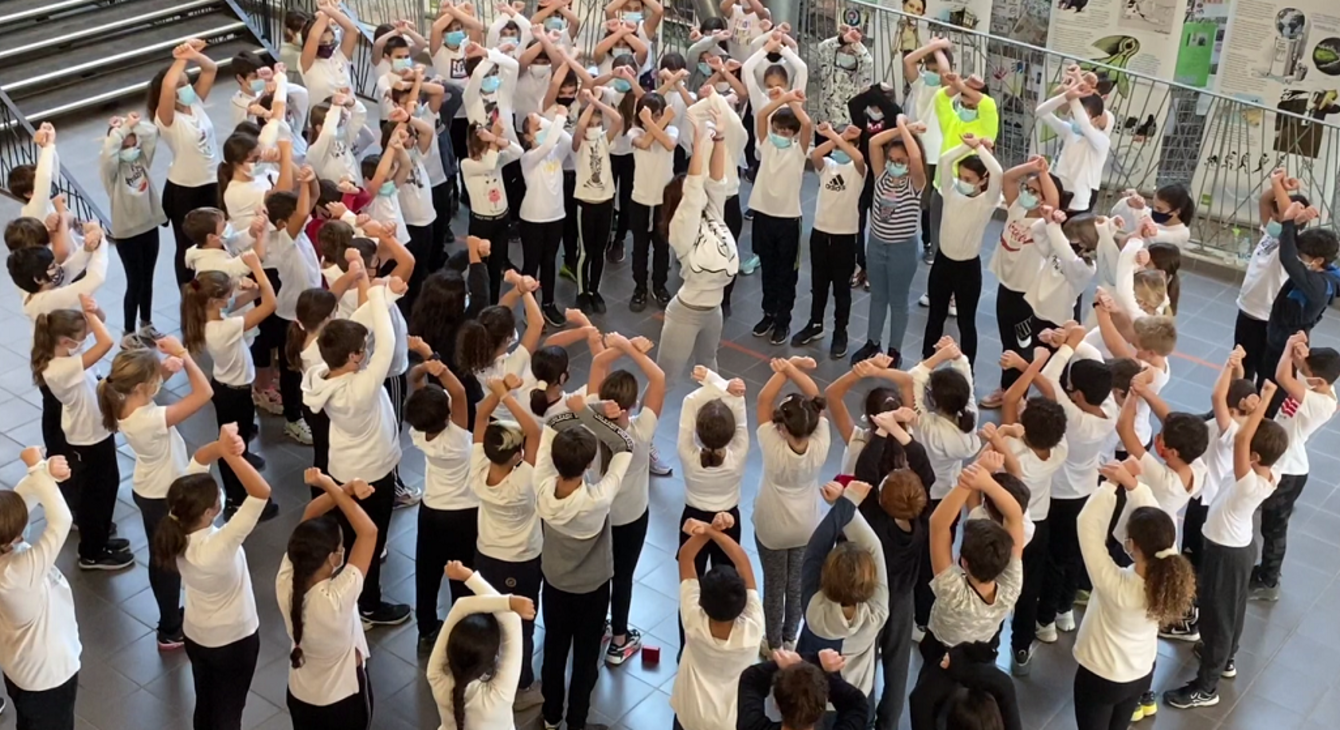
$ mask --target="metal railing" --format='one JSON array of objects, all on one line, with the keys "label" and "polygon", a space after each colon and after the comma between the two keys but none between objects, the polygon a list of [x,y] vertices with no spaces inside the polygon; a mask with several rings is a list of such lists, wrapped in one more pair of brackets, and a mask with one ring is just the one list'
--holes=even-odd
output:
[{"label": "metal railing", "polygon": [[[7,187],[10,172],[21,165],[36,165],[38,152],[33,140],[35,130],[4,91],[0,89],[0,193],[12,199],[19,200]],[[53,176],[53,183],[58,193],[65,196],[67,207],[79,221],[98,221],[105,230],[110,230],[110,220],[62,164],[57,174]]]}]

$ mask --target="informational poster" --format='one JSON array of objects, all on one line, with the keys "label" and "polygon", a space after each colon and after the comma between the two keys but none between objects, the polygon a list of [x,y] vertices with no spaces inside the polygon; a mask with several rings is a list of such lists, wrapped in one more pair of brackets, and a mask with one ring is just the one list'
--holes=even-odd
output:
[{"label": "informational poster", "polygon": [[935,26],[949,26],[986,32],[991,21],[992,0],[884,0],[881,4],[898,8],[907,15],[897,21],[892,40],[892,50],[897,54],[914,50],[930,40],[932,36],[941,30]]},{"label": "informational poster", "polygon": [[1229,0],[1193,0],[1182,28],[1181,43],[1177,58],[1174,79],[1177,83],[1198,88],[1211,88],[1217,75],[1232,4]]},{"label": "informational poster", "polygon": [[948,36],[954,44],[956,70],[966,75],[975,73],[986,77],[986,41],[955,30],[962,29],[989,32],[993,0],[881,0],[881,5],[896,9],[901,13],[872,12],[860,6],[853,5],[842,7],[839,21],[862,30],[876,59],[875,79],[894,85],[901,101],[906,82],[903,78],[900,60],[903,54],[918,48],[937,36]]}]

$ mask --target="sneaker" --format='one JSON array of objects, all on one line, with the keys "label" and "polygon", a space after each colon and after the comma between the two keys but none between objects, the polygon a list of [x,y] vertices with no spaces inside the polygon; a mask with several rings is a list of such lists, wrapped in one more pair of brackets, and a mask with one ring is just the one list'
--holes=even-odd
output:
[{"label": "sneaker", "polygon": [[589,315],[594,313],[594,309],[592,302],[591,295],[585,293],[581,293],[577,295],[575,304],[578,309],[585,314]]},{"label": "sneaker", "polygon": [[760,265],[760,257],[756,254],[752,254],[746,259],[742,260],[739,266],[739,273],[746,275],[750,275],[756,271]]},{"label": "sneaker", "polygon": [[1161,626],[1159,632],[1159,637],[1165,639],[1176,641],[1191,642],[1196,642],[1200,640],[1200,634],[1195,624],[1185,620],[1177,620],[1166,626]]},{"label": "sneaker", "polygon": [[763,337],[769,335],[772,331],[775,320],[773,316],[769,314],[764,314],[760,321],[752,328],[752,334],[756,337]]},{"label": "sneaker", "polygon": [[412,506],[418,504],[422,498],[422,493],[417,489],[401,484],[397,484],[394,505],[394,509],[399,509]]},{"label": "sneaker", "polygon": [[1027,677],[1031,672],[1032,647],[1026,650],[1017,650],[1012,653],[1010,670],[1012,675],[1016,677]]},{"label": "sneaker", "polygon": [[574,270],[566,261],[560,268],[558,272],[558,277],[566,279],[575,283],[577,280],[576,272]]},{"label": "sneaker", "polygon": [[901,369],[902,359],[901,353],[897,348],[890,347],[887,352],[888,355],[891,359],[890,369]]},{"label": "sneaker", "polygon": [[279,506],[273,501],[269,501],[263,509],[258,522],[263,523],[275,518],[279,513]]},{"label": "sneaker", "polygon": [[93,558],[80,558],[78,564],[79,570],[93,570],[112,571],[125,569],[134,565],[135,559],[132,553],[127,550],[115,551],[108,549],[98,556]]},{"label": "sneaker", "polygon": [[[742,217],[745,220],[752,221],[754,217],[754,213],[752,209],[747,209],[743,212]],[[747,177],[752,183],[754,173],[748,173]]]},{"label": "sneaker", "polygon": [[300,418],[299,420],[286,423],[283,434],[303,445],[311,445],[313,441],[311,430],[304,420]]},{"label": "sneaker", "polygon": [[1143,706],[1138,703],[1133,711],[1130,722],[1134,723],[1139,722],[1144,719],[1145,715]]},{"label": "sneaker", "polygon": [[258,471],[264,471],[266,467],[266,462],[264,458],[257,454],[249,450],[244,453],[243,457],[252,467]]},{"label": "sneaker", "polygon": [[922,262],[929,265],[933,263],[935,256],[934,249],[928,245],[924,245],[923,247]]},{"label": "sneaker", "polygon": [[550,302],[542,307],[543,316],[545,320],[550,326],[558,328],[563,327],[566,323],[566,318],[563,312],[558,309],[554,303]]},{"label": "sneaker", "polygon": [[610,243],[606,251],[606,260],[610,263],[622,263],[625,259],[626,255],[625,244],[621,239]]},{"label": "sneaker", "polygon": [[129,540],[122,538],[115,538],[113,537],[108,539],[105,545],[106,549],[113,552],[119,552],[129,550]]},{"label": "sneaker", "polygon": [[791,346],[795,347],[799,347],[820,339],[824,336],[824,329],[821,323],[810,322],[801,330],[794,335],[791,340]]},{"label": "sneaker", "polygon": [[254,404],[258,410],[274,415],[282,415],[283,410],[281,397],[275,388],[263,390],[253,390],[252,395]]},{"label": "sneaker", "polygon": [[778,324],[773,327],[771,336],[769,339],[770,344],[775,345],[786,345],[790,334],[789,325]]},{"label": "sneaker", "polygon": [[626,634],[625,641],[622,645],[616,645],[612,640],[608,645],[605,656],[605,662],[610,665],[615,666],[621,665],[640,651],[643,642],[639,631],[630,628]]},{"label": "sneaker", "polygon": [[420,655],[424,655],[431,654],[435,646],[438,635],[438,630],[428,634],[419,636],[417,644],[417,650]]},{"label": "sneaker", "polygon": [[1003,404],[1004,389],[997,388],[978,402],[979,408],[992,410],[1001,408]]},{"label": "sneaker", "polygon": [[1076,630],[1076,625],[1073,610],[1057,614],[1055,623],[1058,630],[1062,632],[1072,632]]},{"label": "sneaker", "polygon": [[[1237,675],[1237,671],[1235,658],[1230,657],[1221,670],[1220,678],[1229,679],[1234,679]],[[1197,642],[1193,647],[1193,655],[1198,661],[1202,661],[1202,656],[1203,642]]]},{"label": "sneaker", "polygon": [[1035,635],[1037,640],[1043,643],[1050,644],[1055,643],[1059,640],[1059,636],[1056,624],[1056,622],[1045,624],[1035,624]]},{"label": "sneaker", "polygon": [[1076,596],[1074,602],[1074,606],[1087,606],[1089,602],[1091,594],[1090,591],[1081,589],[1076,591]]},{"label": "sneaker", "polygon": [[597,292],[590,294],[592,308],[595,313],[601,315],[605,314],[607,311],[606,303],[602,296]]},{"label": "sneaker", "polygon": [[867,279],[865,270],[858,267],[849,280],[849,284],[850,288],[855,289],[860,288],[867,285]]},{"label": "sneaker", "polygon": [[159,631],[156,636],[158,652],[167,652],[179,650],[184,647],[184,634],[179,630],[170,636]]},{"label": "sneaker", "polygon": [[955,298],[951,294],[951,300],[948,309],[948,316],[952,318],[956,318],[958,314]]},{"label": "sneaker", "polygon": [[648,292],[644,289],[636,289],[632,297],[629,306],[630,311],[637,313],[644,311],[647,305],[648,299]]},{"label": "sneaker", "polygon": [[879,343],[871,341],[866,341],[868,342],[864,345],[853,354],[850,361],[852,365],[867,359],[869,359],[880,353],[882,349]]},{"label": "sneaker", "polygon": [[830,346],[830,359],[837,360],[841,360],[847,355],[848,349],[848,341],[845,332],[835,331],[832,338]]},{"label": "sneaker", "polygon": [[1280,585],[1270,586],[1262,584],[1258,584],[1250,587],[1249,596],[1250,600],[1270,602],[1276,602],[1280,599],[1281,593]]},{"label": "sneaker", "polygon": [[671,294],[666,290],[664,286],[653,288],[653,296],[660,308],[665,309],[673,298]]},{"label": "sneaker", "polygon": [[917,302],[920,307],[927,308],[930,306],[929,298],[928,294],[924,294],[920,296]]},{"label": "sneaker", "polygon": [[376,626],[384,626],[397,625],[405,622],[410,618],[411,610],[409,606],[404,604],[394,604],[383,601],[375,610],[368,612],[360,612],[361,617],[365,624],[370,624]]},{"label": "sneaker", "polygon": [[1155,716],[1158,711],[1158,706],[1156,694],[1150,690],[1141,695],[1137,707],[1143,718],[1147,718]]},{"label": "sneaker", "polygon": [[1197,687],[1194,683],[1190,683],[1180,688],[1165,692],[1163,696],[1164,703],[1177,709],[1186,709],[1215,706],[1220,702],[1217,692],[1206,692]]},{"label": "sneaker", "polygon": [[653,476],[663,477],[673,475],[673,470],[670,465],[660,458],[658,450],[653,444],[650,449],[649,460],[649,473]]}]

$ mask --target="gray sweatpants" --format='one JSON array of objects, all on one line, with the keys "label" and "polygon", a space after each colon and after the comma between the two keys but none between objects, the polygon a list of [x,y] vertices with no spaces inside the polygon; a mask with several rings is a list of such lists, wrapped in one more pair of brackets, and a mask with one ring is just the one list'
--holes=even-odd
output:
[{"label": "gray sweatpants", "polygon": [[781,648],[784,642],[796,642],[803,609],[801,598],[801,577],[805,546],[787,549],[775,550],[765,547],[755,538],[764,577],[762,600],[765,614],[766,636],[770,648]]},{"label": "gray sweatpants", "polygon": [[878,701],[875,723],[876,730],[897,730],[908,694],[907,684],[910,668],[910,657],[913,644],[911,635],[915,610],[912,590],[906,590],[899,593],[890,592],[890,614],[879,637],[880,661],[884,677],[882,693]]},{"label": "gray sweatpants", "polygon": [[687,306],[676,296],[667,306],[661,335],[657,350],[657,364],[666,373],[666,391],[671,390],[682,376],[687,365],[702,365],[713,370],[717,369],[716,353],[720,343],[723,324],[722,311],[720,305],[708,311]]}]

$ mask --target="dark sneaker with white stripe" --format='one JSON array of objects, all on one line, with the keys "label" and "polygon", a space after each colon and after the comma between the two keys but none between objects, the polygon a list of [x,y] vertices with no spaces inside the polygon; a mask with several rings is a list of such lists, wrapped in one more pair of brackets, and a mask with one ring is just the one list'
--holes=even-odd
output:
[{"label": "dark sneaker with white stripe", "polygon": [[1163,696],[1164,703],[1177,709],[1187,709],[1216,706],[1219,702],[1219,695],[1215,692],[1207,692],[1199,688],[1192,682],[1178,689],[1165,692]]},{"label": "dark sneaker with white stripe", "polygon": [[403,623],[410,618],[411,610],[409,606],[404,604],[394,604],[383,601],[375,610],[368,612],[360,612],[361,618],[365,624],[389,626]]},{"label": "dark sneaker with white stripe", "polygon": [[625,642],[621,645],[617,645],[611,640],[608,645],[605,657],[606,663],[615,666],[621,665],[629,659],[636,655],[641,648],[642,644],[640,632],[630,628],[625,637]]},{"label": "dark sneaker with white stripe", "polygon": [[105,550],[102,554],[92,558],[80,558],[78,564],[79,570],[92,570],[113,571],[125,569],[134,565],[135,559],[132,553],[128,550],[117,551]]},{"label": "dark sneaker with white stripe", "polygon": [[804,346],[809,343],[823,338],[825,333],[823,325],[810,322],[801,330],[794,335],[791,340],[791,346],[796,347]]}]

